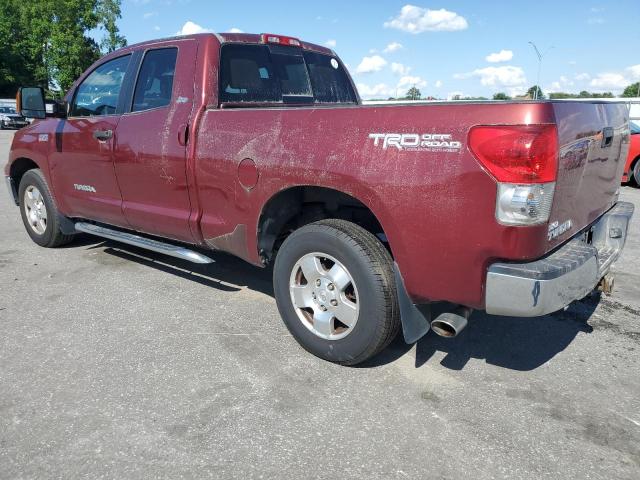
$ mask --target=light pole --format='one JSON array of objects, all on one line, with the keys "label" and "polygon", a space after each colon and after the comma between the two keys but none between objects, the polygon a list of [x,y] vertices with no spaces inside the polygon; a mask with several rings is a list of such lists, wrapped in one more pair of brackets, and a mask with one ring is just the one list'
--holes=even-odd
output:
[{"label": "light pole", "polygon": [[536,89],[534,93],[534,100],[538,100],[538,94],[541,90],[540,83],[541,67],[543,58],[550,50],[554,48],[554,46],[550,46],[544,53],[540,53],[540,52],[536,45],[531,41],[527,42],[533,47],[538,58],[538,69],[537,74]]}]

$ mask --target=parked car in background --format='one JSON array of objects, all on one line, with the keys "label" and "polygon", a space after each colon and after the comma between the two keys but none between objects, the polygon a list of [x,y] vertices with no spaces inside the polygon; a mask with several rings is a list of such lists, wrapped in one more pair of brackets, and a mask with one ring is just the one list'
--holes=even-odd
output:
[{"label": "parked car in background", "polygon": [[632,122],[630,122],[630,143],[628,155],[622,179],[623,183],[629,182],[635,184],[636,186],[640,186],[640,124]]},{"label": "parked car in background", "polygon": [[8,106],[0,106],[0,129],[14,128],[18,129],[23,127],[29,125],[30,122],[23,116],[17,113],[16,109],[12,107]]}]

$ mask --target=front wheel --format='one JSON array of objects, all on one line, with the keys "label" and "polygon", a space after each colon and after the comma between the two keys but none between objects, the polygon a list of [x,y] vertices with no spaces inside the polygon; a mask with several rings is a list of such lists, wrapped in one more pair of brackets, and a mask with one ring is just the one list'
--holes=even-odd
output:
[{"label": "front wheel", "polygon": [[391,255],[374,235],[355,224],[343,220],[331,219],[309,224],[293,232],[284,242],[277,255],[274,268],[274,290],[279,311],[289,331],[304,348],[315,355],[326,360],[347,365],[356,365],[375,355],[389,344],[399,330],[399,313]]},{"label": "front wheel", "polygon": [[28,234],[35,243],[44,247],[56,247],[69,243],[74,235],[66,235],[61,232],[59,223],[58,210],[45,178],[40,169],[34,169],[26,172],[20,181],[19,190],[20,207],[22,219]]}]

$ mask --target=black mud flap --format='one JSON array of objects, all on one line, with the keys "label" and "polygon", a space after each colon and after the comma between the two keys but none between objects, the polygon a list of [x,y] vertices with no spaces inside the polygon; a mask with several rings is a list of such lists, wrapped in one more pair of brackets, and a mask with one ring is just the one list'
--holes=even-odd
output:
[{"label": "black mud flap", "polygon": [[412,302],[407,293],[405,288],[403,279],[399,270],[397,263],[394,262],[394,272],[402,325],[404,339],[407,344],[412,344],[416,342],[430,330],[430,309],[429,305],[423,305],[419,308]]},{"label": "black mud flap", "polygon": [[68,218],[58,213],[58,218],[60,230],[62,234],[67,235],[73,235],[79,233],[75,228],[75,223]]}]

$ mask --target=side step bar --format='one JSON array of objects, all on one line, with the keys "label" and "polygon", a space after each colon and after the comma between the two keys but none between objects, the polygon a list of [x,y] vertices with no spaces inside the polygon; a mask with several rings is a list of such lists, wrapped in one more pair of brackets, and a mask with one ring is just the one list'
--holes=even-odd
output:
[{"label": "side step bar", "polygon": [[171,244],[129,233],[96,225],[83,222],[76,222],[75,227],[76,231],[87,233],[131,245],[198,264],[207,264],[214,263],[213,259],[194,251],[181,246]]}]

